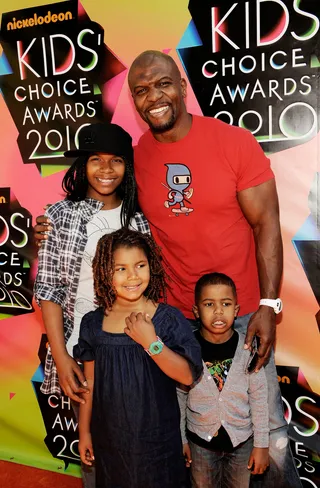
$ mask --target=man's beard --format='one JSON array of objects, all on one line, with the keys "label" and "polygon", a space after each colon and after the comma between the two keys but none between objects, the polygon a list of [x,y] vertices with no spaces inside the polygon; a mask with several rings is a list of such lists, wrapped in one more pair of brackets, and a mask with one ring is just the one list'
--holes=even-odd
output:
[{"label": "man's beard", "polygon": [[172,129],[174,126],[176,122],[176,118],[174,113],[172,112],[170,119],[165,123],[161,125],[156,125],[158,126],[153,125],[148,119],[147,122],[152,132],[158,134],[166,132]]}]

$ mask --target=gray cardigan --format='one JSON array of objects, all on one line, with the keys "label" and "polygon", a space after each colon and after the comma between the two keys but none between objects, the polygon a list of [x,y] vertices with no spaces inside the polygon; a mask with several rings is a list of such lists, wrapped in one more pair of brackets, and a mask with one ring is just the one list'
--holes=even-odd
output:
[{"label": "gray cardigan", "polygon": [[269,446],[269,423],[267,385],[264,367],[258,373],[246,374],[245,370],[250,354],[249,350],[244,350],[244,335],[239,334],[239,341],[227,379],[221,393],[218,389],[213,378],[205,365],[203,374],[200,380],[187,392],[177,389],[179,403],[181,414],[181,432],[183,443],[187,443],[186,428],[208,442],[215,436],[222,425],[227,432],[234,447],[245,441],[253,434],[255,447],[265,448]]}]

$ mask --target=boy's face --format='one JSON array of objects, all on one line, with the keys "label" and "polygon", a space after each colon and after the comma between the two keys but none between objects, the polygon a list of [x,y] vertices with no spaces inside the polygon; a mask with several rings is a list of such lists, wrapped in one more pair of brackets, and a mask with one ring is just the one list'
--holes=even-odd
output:
[{"label": "boy's face", "polygon": [[200,319],[202,326],[203,336],[208,339],[215,337],[219,342],[223,342],[229,339],[232,334],[232,327],[234,320],[238,313],[240,307],[237,304],[237,300],[231,287],[223,284],[219,284],[217,285],[207,285],[202,288],[199,299],[193,309],[195,316]]}]

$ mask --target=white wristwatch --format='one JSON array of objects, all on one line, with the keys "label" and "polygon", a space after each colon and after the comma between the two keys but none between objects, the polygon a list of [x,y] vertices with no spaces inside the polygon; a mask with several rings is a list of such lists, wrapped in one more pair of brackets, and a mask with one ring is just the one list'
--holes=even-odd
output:
[{"label": "white wristwatch", "polygon": [[282,310],[282,300],[279,298],[275,299],[261,299],[260,301],[260,305],[263,305],[268,306],[272,308],[276,314],[279,314]]}]

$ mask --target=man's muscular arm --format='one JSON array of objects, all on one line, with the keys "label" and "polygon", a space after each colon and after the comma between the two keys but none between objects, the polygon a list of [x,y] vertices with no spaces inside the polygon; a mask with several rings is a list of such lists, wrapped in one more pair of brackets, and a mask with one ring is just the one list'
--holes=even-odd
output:
[{"label": "man's muscular arm", "polygon": [[[276,299],[278,295],[283,266],[283,252],[279,218],[279,209],[278,198],[274,178],[262,184],[238,192],[238,201],[243,213],[253,230],[256,249],[256,258],[259,277],[260,291],[261,298],[265,298]],[[266,306],[260,306],[258,310],[251,318],[249,323],[245,344],[250,347],[255,334],[260,338],[260,344],[258,352],[260,358],[256,370],[260,369],[268,359],[275,339],[275,332],[276,318],[273,308]]]}]

